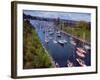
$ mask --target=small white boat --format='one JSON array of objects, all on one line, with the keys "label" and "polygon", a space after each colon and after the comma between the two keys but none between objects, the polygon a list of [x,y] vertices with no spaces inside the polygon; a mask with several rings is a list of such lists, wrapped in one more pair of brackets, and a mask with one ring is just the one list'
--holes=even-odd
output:
[{"label": "small white boat", "polygon": [[60,31],[55,32],[58,34],[60,34]]},{"label": "small white boat", "polygon": [[49,40],[46,36],[45,41],[47,44],[49,41]]},{"label": "small white boat", "polygon": [[53,40],[53,43],[57,43],[57,41],[55,40]]},{"label": "small white boat", "polygon": [[64,44],[64,41],[62,40],[58,40],[58,41],[60,44]]},{"label": "small white boat", "polygon": [[66,43],[68,42],[64,39],[59,40],[57,41],[62,44]]},{"label": "small white boat", "polygon": [[48,43],[50,41],[46,39],[45,38],[45,42]]},{"label": "small white boat", "polygon": [[56,33],[58,37],[61,37],[60,31],[57,31]]},{"label": "small white boat", "polygon": [[55,33],[51,31],[50,30],[49,34],[52,35]]},{"label": "small white boat", "polygon": [[77,50],[81,53],[86,53],[86,51],[82,48],[77,48]]},{"label": "small white boat", "polygon": [[84,45],[84,48],[88,50],[92,48],[91,47],[87,45]]},{"label": "small white boat", "polygon": [[76,45],[75,41],[71,40],[70,42],[72,45]]},{"label": "small white boat", "polygon": [[86,56],[84,54],[78,51],[76,51],[77,55],[80,57],[84,58]]},{"label": "small white boat", "polygon": [[61,35],[59,34],[56,35],[59,37],[61,37]]},{"label": "small white boat", "polygon": [[67,40],[64,39],[63,42],[66,43],[67,43]]},{"label": "small white boat", "polygon": [[85,62],[81,59],[80,58],[76,58],[77,62],[83,67],[87,66],[86,65]]}]

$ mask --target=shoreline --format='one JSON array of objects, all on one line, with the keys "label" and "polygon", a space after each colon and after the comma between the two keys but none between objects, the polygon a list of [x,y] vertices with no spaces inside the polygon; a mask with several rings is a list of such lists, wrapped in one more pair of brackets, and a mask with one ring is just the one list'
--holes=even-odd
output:
[{"label": "shoreline", "polygon": [[[46,49],[40,39],[39,37],[39,40],[43,48],[47,54],[51,61],[53,68],[55,68],[56,67],[55,62],[52,57]],[[37,32],[37,30],[35,31]],[[37,34],[38,34],[39,33],[37,33]]]},{"label": "shoreline", "polygon": [[52,57],[43,45],[42,43],[42,45],[43,47],[48,56],[51,60],[51,62],[54,69],[56,66],[54,61]]},{"label": "shoreline", "polygon": [[60,29],[61,32],[68,35],[73,37],[74,38],[79,40],[87,44],[91,45],[91,42],[88,42],[84,40],[72,35],[61,30]]}]

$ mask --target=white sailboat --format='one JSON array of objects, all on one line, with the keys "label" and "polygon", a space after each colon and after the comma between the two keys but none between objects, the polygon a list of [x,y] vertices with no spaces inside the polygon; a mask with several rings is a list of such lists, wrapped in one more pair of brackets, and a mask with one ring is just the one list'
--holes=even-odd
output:
[{"label": "white sailboat", "polygon": [[49,41],[49,39],[47,35],[47,31],[45,29],[45,42],[48,43]]},{"label": "white sailboat", "polygon": [[55,32],[54,36],[53,43],[59,43],[57,41],[56,34]]}]

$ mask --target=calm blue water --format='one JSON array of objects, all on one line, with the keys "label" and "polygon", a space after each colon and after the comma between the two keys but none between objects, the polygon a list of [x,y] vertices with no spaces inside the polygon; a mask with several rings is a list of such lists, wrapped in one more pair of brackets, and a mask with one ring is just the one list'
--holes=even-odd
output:
[{"label": "calm blue water", "polygon": [[[41,42],[46,49],[49,53],[53,59],[54,61],[58,63],[60,67],[67,67],[67,60],[69,60],[74,63],[74,66],[80,66],[76,60],[77,56],[78,57],[76,53],[76,47],[78,47],[72,44],[71,45],[71,41],[70,43],[72,37],[63,33],[61,33],[61,35],[66,41],[67,39],[67,43],[66,43],[63,45],[62,45],[58,43],[54,43],[53,40],[55,38],[55,34],[51,35],[49,35],[47,36],[52,38],[53,39],[49,39],[48,45],[45,41],[45,36],[44,29],[49,26],[54,27],[52,26],[56,26],[53,24],[53,22],[42,21],[34,20],[29,21],[31,22],[31,24],[35,26],[36,30],[41,41]],[[91,54],[91,50],[87,50],[87,53],[85,58],[82,59],[84,60],[86,65],[89,66],[91,65],[91,57],[89,56],[91,56],[90,52]],[[77,40],[79,44],[78,45],[80,48],[82,46],[83,42],[82,42],[78,40]],[[56,40],[59,40],[60,38],[56,36]],[[75,40],[77,39],[72,38]]]}]

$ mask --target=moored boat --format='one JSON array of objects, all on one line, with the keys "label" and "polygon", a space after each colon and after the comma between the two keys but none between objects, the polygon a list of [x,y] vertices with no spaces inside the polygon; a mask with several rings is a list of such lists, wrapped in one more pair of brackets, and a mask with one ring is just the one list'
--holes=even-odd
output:
[{"label": "moored boat", "polygon": [[64,39],[63,42],[66,43],[67,43],[67,40]]},{"label": "moored boat", "polygon": [[58,40],[58,44],[59,43],[64,45],[64,41],[62,40]]},{"label": "moored boat", "polygon": [[85,61],[81,60],[83,59],[77,58],[76,57],[76,61],[83,67],[85,67],[86,66]]},{"label": "moored boat", "polygon": [[86,56],[84,54],[78,51],[76,51],[77,55],[80,57],[84,58]]},{"label": "moored boat", "polygon": [[71,40],[70,42],[72,45],[76,45],[75,41]]},{"label": "moored boat", "polygon": [[86,53],[86,52],[83,48],[79,48],[78,46],[77,51],[79,51],[81,53]]},{"label": "moored boat", "polygon": [[84,48],[88,50],[92,48],[91,47],[87,45],[84,45]]},{"label": "moored boat", "polygon": [[50,41],[47,39],[45,39],[45,42],[48,43]]},{"label": "moored boat", "polygon": [[61,37],[61,35],[59,34],[56,35],[59,37]]},{"label": "moored boat", "polygon": [[55,40],[53,40],[53,43],[59,43]]},{"label": "moored boat", "polygon": [[55,33],[51,31],[50,30],[49,34],[52,35]]}]

